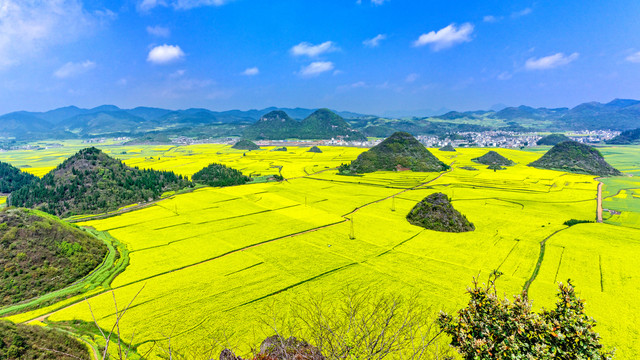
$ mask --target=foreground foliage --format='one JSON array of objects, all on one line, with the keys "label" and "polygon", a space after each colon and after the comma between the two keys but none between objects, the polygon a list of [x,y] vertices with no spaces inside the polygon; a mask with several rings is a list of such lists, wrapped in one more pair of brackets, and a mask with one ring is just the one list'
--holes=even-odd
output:
[{"label": "foreground foliage", "polygon": [[7,321],[0,321],[0,359],[39,359],[43,360],[50,359],[90,359],[86,346],[79,341],[68,336],[60,332],[42,327],[19,324],[14,324]]},{"label": "foreground foliage", "polygon": [[0,211],[0,277],[0,307],[36,297],[63,288],[86,275],[101,263],[107,251],[107,247],[102,241],[79,229],[63,222],[47,214],[25,209],[6,208]]},{"label": "foreground foliage", "polygon": [[76,214],[99,213],[115,210],[122,206],[134,203],[150,201],[159,198],[166,191],[173,191],[192,186],[191,182],[187,179],[170,171],[161,171],[128,167],[120,161],[109,156],[100,150],[92,147],[84,149],[68,159],[46,175],[39,181],[12,193],[8,202],[11,206],[19,206],[40,209],[51,214],[63,217]]},{"label": "foreground foliage", "polygon": [[192,181],[205,184],[209,186],[220,187],[225,186],[240,185],[251,181],[250,177],[243,175],[241,171],[227,167],[224,165],[216,163],[212,163],[192,176]]},{"label": "foreground foliage", "polygon": [[475,279],[474,286],[467,290],[470,297],[469,305],[458,312],[457,317],[442,312],[437,323],[452,339],[451,343],[467,360],[489,359],[612,359],[612,353],[604,351],[598,334],[594,332],[595,320],[585,314],[584,301],[577,297],[570,279],[566,285],[560,284],[555,308],[537,313],[533,312],[526,293],[515,296],[512,302],[505,298],[498,298],[495,282],[503,273],[495,271],[490,275],[488,285],[480,287]]}]

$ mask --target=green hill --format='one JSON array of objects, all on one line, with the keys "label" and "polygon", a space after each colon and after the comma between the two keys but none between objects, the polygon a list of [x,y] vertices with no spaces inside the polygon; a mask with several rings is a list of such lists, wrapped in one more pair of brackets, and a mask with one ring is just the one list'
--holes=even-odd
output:
[{"label": "green hill", "polygon": [[0,193],[9,193],[13,191],[17,190],[22,187],[38,181],[37,177],[28,173],[24,172],[8,163],[0,162]]},{"label": "green hill", "polygon": [[300,124],[300,129],[297,137],[301,139],[320,139],[343,138],[347,141],[366,141],[366,137],[359,132],[353,129],[342,117],[328,109],[318,109],[306,118]]},{"label": "green hill", "polygon": [[495,151],[492,150],[480,157],[472,159],[472,161],[482,164],[487,165],[491,165],[510,166],[515,163],[511,160],[506,158]]},{"label": "green hill", "polygon": [[241,140],[237,142],[232,146],[233,149],[242,150],[257,150],[261,148],[253,142],[249,140]]},{"label": "green hill", "polygon": [[213,163],[192,175],[192,180],[197,183],[201,183],[209,186],[220,187],[244,184],[253,180],[249,177],[244,175],[240,171],[221,164]]},{"label": "green hill", "polygon": [[68,335],[56,330],[46,328],[42,326],[19,324],[15,324],[4,320],[0,320],[0,359],[15,360],[13,359],[29,360],[36,359],[40,360],[73,359],[84,359],[88,360],[92,358],[89,353],[86,345],[80,341]]},{"label": "green hill", "polygon": [[553,146],[565,141],[568,141],[572,140],[563,134],[550,134],[540,139],[535,143],[538,145],[549,145]]},{"label": "green hill", "polygon": [[605,142],[608,144],[621,145],[627,145],[636,144],[640,143],[640,128],[636,129],[624,131],[617,136]]},{"label": "green hill", "polygon": [[439,160],[424,147],[421,143],[408,133],[404,132],[396,132],[376,146],[361,154],[349,165],[344,165],[340,167],[340,171],[345,174],[352,173],[367,173],[381,170],[386,171],[394,171],[402,168],[414,171],[422,171],[426,172],[447,170],[450,167]]},{"label": "green hill", "polygon": [[573,141],[567,141],[556,145],[539,159],[527,165],[528,166],[545,169],[559,170],[563,171],[603,176],[614,176],[621,175],[621,172],[614,168],[605,161],[601,153],[596,149],[590,146]]},{"label": "green hill", "polygon": [[280,110],[276,110],[268,113],[263,116],[254,124],[246,128],[244,132],[244,137],[248,139],[255,139],[259,140],[263,139],[272,140],[278,140],[296,137],[300,129],[300,123],[292,118],[286,113]]},{"label": "green hill", "polygon": [[0,306],[4,306],[40,296],[67,286],[88,274],[101,263],[107,251],[106,245],[100,240],[79,229],[48,214],[22,208],[7,208],[0,211],[0,263],[4,269],[0,289]]},{"label": "green hill", "polygon": [[454,152],[456,151],[454,147],[453,147],[450,143],[445,146],[439,149],[441,151],[450,152]]},{"label": "green hill", "polygon": [[442,193],[433,193],[425,198],[417,204],[413,208],[406,217],[409,222],[414,225],[423,227],[432,230],[446,232],[465,232],[475,230],[475,226],[467,220],[465,216],[453,208],[447,196]]},{"label": "green hill", "polygon": [[322,153],[322,151],[318,146],[314,146],[310,148],[307,152],[318,153]]},{"label": "green hill", "polygon": [[322,139],[341,138],[348,141],[366,141],[366,137],[359,132],[353,129],[342,117],[328,109],[319,109],[312,113],[300,122],[297,121],[288,116],[284,111],[278,110],[271,111],[263,116],[255,123],[244,129],[244,137],[248,139],[268,139],[273,140],[294,138],[301,139]]},{"label": "green hill", "polygon": [[133,168],[127,166],[122,162],[107,155],[100,150],[92,147],[84,149],[66,160],[55,169],[44,176],[40,181],[24,187],[11,193],[8,199],[9,205],[40,209],[46,212],[63,217],[78,214],[94,214],[115,210],[120,207],[134,203],[151,201],[159,198],[166,191],[173,191],[192,186],[191,182],[185,178],[172,172]]}]

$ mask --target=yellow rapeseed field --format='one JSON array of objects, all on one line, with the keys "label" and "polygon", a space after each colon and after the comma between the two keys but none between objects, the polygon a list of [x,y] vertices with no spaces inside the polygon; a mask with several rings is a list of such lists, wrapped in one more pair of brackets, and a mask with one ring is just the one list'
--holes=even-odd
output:
[{"label": "yellow rapeseed field", "polygon": [[[640,230],[626,225],[639,215],[631,211],[615,219],[619,224],[580,224],[569,228],[562,223],[570,219],[595,220],[597,182],[594,177],[526,167],[541,154],[516,150],[496,149],[517,164],[497,172],[470,161],[490,149],[459,149],[454,153],[430,150],[453,169],[443,173],[381,172],[359,176],[338,176],[334,167],[352,160],[365,149],[322,146],[322,154],[307,153],[308,148],[290,147],[287,152],[275,152],[270,148],[248,152],[233,150],[227,145],[196,145],[192,146],[105,147],[106,151],[133,166],[173,171],[189,176],[214,161],[242,170],[247,175],[283,174],[287,181],[250,184],[224,188],[204,188],[162,200],[148,207],[99,220],[80,223],[107,232],[128,246],[131,264],[111,284],[119,304],[125,304],[144,286],[120,325],[123,339],[133,338],[140,354],[152,349],[154,358],[164,354],[170,337],[172,348],[196,352],[214,343],[222,330],[229,338],[225,344],[246,351],[270,333],[265,317],[274,309],[285,316],[291,302],[317,292],[336,294],[346,287],[367,286],[405,295],[418,291],[421,301],[437,310],[454,311],[467,303],[464,291],[475,275],[483,279],[495,268],[505,272],[497,287],[506,295],[517,294],[531,280],[530,296],[536,308],[553,305],[557,282],[571,279],[587,302],[587,313],[596,318],[604,344],[618,348],[618,359],[632,359],[638,351],[639,306],[634,302],[640,290],[640,275],[633,263],[640,255]],[[411,225],[404,219],[413,206],[432,192],[443,192],[451,198],[453,206],[475,224],[476,231],[465,233],[439,233]],[[112,295],[107,292],[87,298],[101,327],[110,328],[116,320]],[[93,320],[85,301],[53,312],[48,321]],[[39,317],[51,309],[18,316],[20,320]],[[25,154],[2,155],[12,161],[23,161]],[[56,166],[51,155],[37,165]]]}]

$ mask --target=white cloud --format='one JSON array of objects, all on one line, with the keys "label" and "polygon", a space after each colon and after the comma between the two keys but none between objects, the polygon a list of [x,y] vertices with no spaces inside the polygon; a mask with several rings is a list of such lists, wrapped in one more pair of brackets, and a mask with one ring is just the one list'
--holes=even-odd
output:
[{"label": "white cloud", "polygon": [[635,63],[640,63],[640,51],[639,51],[630,55],[625,58],[626,60],[627,61]]},{"label": "white cloud", "polygon": [[151,62],[155,64],[166,64],[174,62],[184,58],[185,54],[179,46],[175,45],[169,45],[165,44],[163,45],[154,47],[148,54],[147,61]]},{"label": "white cloud", "polygon": [[90,70],[94,68],[96,64],[92,61],[86,60],[86,61],[78,63],[69,62],[64,65],[54,72],[53,75],[54,76],[61,79],[72,77],[85,73]]},{"label": "white cloud", "polygon": [[533,9],[528,7],[524,9],[516,12],[513,12],[511,15],[512,18],[517,18],[531,14],[533,10],[531,10]]},{"label": "white cloud", "polygon": [[501,73],[497,76],[498,81],[499,80],[507,80],[511,79],[513,75],[510,73],[506,71]]},{"label": "white cloud", "polygon": [[[0,68],[6,67],[20,63],[24,59],[29,58],[42,51],[60,44],[69,43],[91,32],[100,22],[103,17],[102,13],[90,13],[85,10],[80,0],[28,0],[0,0]],[[104,14],[109,13],[105,9]],[[104,20],[110,20],[106,16]]]},{"label": "white cloud", "polygon": [[138,5],[138,9],[142,11],[148,11],[156,7],[162,6],[163,7],[172,7],[177,10],[187,10],[198,7],[207,6],[222,6],[234,0],[141,0]]},{"label": "white cloud", "polygon": [[487,15],[483,17],[483,22],[490,23],[495,23],[500,21],[501,19],[502,21],[502,17],[498,17],[491,15]]},{"label": "white cloud", "polygon": [[300,56],[304,55],[310,57],[315,57],[319,55],[324,53],[337,51],[338,49],[332,41],[326,41],[326,42],[316,45],[306,42],[302,42],[299,44],[292,47],[290,51],[292,55],[296,56]]},{"label": "white cloud", "polygon": [[455,24],[451,24],[444,28],[421,35],[413,44],[416,48],[430,44],[435,52],[436,51],[451,47],[457,44],[471,41],[471,35],[474,29],[473,25],[469,23],[465,23],[458,28]]},{"label": "white cloud", "polygon": [[543,70],[550,69],[566,65],[574,61],[579,58],[579,53],[575,52],[567,56],[563,53],[557,53],[553,55],[548,56],[536,59],[537,58],[529,58],[526,62],[524,67],[528,70]]},{"label": "white cloud", "polygon": [[151,35],[159,37],[169,37],[171,32],[169,28],[160,26],[146,26],[146,31]]},{"label": "white cloud", "polygon": [[320,74],[334,69],[334,64],[331,62],[313,62],[307,66],[303,66],[300,71],[299,75],[306,77],[316,76]]},{"label": "white cloud", "polygon": [[253,67],[245,69],[242,73],[242,75],[249,76],[254,76],[259,74],[259,70],[258,67]]},{"label": "white cloud", "polygon": [[365,46],[372,47],[377,47],[379,46],[381,41],[386,39],[388,37],[384,34],[378,34],[378,35],[370,39],[364,40],[363,43]]},{"label": "white cloud", "polygon": [[420,75],[416,73],[411,73],[405,78],[405,82],[409,83],[413,83],[414,82],[418,79]]},{"label": "white cloud", "polygon": [[169,78],[179,78],[185,75],[186,71],[187,70],[181,69],[179,69],[169,75]]}]

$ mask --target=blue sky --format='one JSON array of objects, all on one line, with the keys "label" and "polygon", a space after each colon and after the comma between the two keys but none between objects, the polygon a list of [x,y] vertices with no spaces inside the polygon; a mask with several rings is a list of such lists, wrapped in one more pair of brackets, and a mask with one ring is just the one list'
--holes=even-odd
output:
[{"label": "blue sky", "polygon": [[614,98],[640,98],[640,1],[481,1],[337,0],[311,1],[291,0],[0,0],[0,113],[18,110],[43,110],[70,105],[88,107],[111,103],[121,107],[150,106],[173,108],[203,107],[215,110],[279,107],[322,107],[378,114],[446,108],[459,110],[486,109],[495,104],[557,107],[572,106],[588,101],[608,101]]}]

